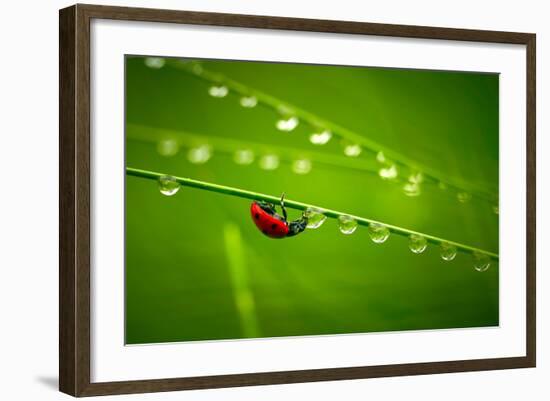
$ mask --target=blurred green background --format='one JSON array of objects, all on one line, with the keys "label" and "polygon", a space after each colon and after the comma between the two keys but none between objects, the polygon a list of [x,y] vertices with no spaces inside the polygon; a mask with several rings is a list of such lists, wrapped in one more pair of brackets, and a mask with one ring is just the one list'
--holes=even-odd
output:
[{"label": "blurred green background", "polygon": [[[172,197],[161,195],[155,181],[126,176],[126,344],[203,340],[490,326],[499,325],[498,263],[493,262],[486,272],[475,271],[471,255],[459,252],[453,262],[442,261],[437,247],[431,244],[423,254],[412,254],[406,238],[393,234],[383,245],[371,242],[366,228],[360,226],[353,235],[342,235],[334,219],[328,219],[321,228],[279,241],[262,236],[251,220],[248,200],[185,187]],[[356,158],[345,157],[338,136],[322,147],[308,142],[313,128],[301,122],[291,133],[276,130],[277,113],[260,104],[252,108],[240,107],[239,96],[230,91],[224,98],[209,95],[210,84],[185,70],[190,60],[153,60],[140,57],[126,58],[126,166],[217,183],[278,196],[284,191],[287,198],[370,218],[498,253],[498,216],[493,209],[497,203],[474,196],[467,203],[458,202],[456,191],[424,183],[419,197],[404,196],[401,183],[383,180],[376,174],[376,156],[366,149]],[[437,171],[450,180],[465,182],[498,195],[498,74],[488,74],[228,61],[200,60],[202,68],[233,79],[338,124]],[[246,148],[254,144],[254,162],[246,166],[235,163],[230,147]],[[209,145],[210,158],[202,164],[189,162],[189,149]],[[280,156],[279,168],[267,171],[259,167],[258,159],[269,152]],[[311,171],[297,175],[291,167],[295,158],[311,160]],[[355,167],[356,160],[373,168],[374,173]],[[299,217],[299,211],[289,210],[291,220]],[[332,163],[322,163],[326,156]]]}]

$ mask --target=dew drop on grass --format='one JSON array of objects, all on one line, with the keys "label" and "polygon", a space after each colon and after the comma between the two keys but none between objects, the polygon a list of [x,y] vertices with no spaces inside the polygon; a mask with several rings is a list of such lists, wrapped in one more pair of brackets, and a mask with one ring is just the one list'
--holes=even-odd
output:
[{"label": "dew drop on grass", "polygon": [[494,214],[499,215],[499,205],[493,205],[492,209]]},{"label": "dew drop on grass", "polygon": [[293,172],[297,174],[302,175],[308,174],[311,170],[312,168],[312,164],[310,160],[306,159],[297,159],[299,160],[295,160],[292,164],[292,168]]},{"label": "dew drop on grass", "polygon": [[197,75],[201,75],[204,71],[203,67],[202,66],[199,62],[195,61],[191,61],[190,63],[191,69],[192,72]]},{"label": "dew drop on grass", "polygon": [[277,155],[273,154],[265,154],[267,155],[262,156],[259,161],[260,168],[264,170],[274,170],[278,168],[279,166],[279,158]]},{"label": "dew drop on grass", "polygon": [[326,220],[328,216],[324,215],[322,210],[314,208],[307,208],[305,212],[304,211],[304,215],[307,219],[307,228],[311,229],[315,229],[319,228]]},{"label": "dew drop on grass", "polygon": [[247,165],[251,164],[254,160],[254,153],[252,150],[248,149],[240,149],[236,151],[235,151],[233,159],[234,159],[235,163],[239,164],[240,165]]},{"label": "dew drop on grass", "polygon": [[372,241],[376,243],[384,243],[389,237],[390,233],[389,229],[385,226],[381,224],[377,223],[370,223],[368,229],[369,235]]},{"label": "dew drop on grass", "polygon": [[180,187],[180,185],[177,181],[173,176],[164,175],[160,177],[159,176],[158,182],[160,193],[166,196],[171,196],[175,194],[179,191]]},{"label": "dew drop on grass", "polygon": [[207,162],[211,157],[211,149],[209,145],[203,145],[189,149],[188,154],[187,152],[187,157],[190,162],[194,164],[203,164]]},{"label": "dew drop on grass", "polygon": [[483,253],[479,252],[475,252],[473,253],[474,263],[474,267],[477,271],[482,272],[486,271],[490,266],[490,260],[489,256]]},{"label": "dew drop on grass", "polygon": [[356,157],[360,155],[362,151],[362,149],[360,145],[356,144],[346,144],[344,147],[344,154],[349,157]]},{"label": "dew drop on grass", "polygon": [[353,234],[356,230],[358,225],[357,221],[350,216],[344,215],[342,215],[338,217],[339,223],[339,230],[344,234],[348,235]]},{"label": "dew drop on grass", "polygon": [[276,128],[281,131],[288,132],[292,131],[293,130],[298,126],[299,122],[298,118],[293,116],[291,116],[291,117],[279,119],[276,123]]},{"label": "dew drop on grass", "polygon": [[254,108],[257,104],[258,102],[256,97],[254,96],[242,96],[240,100],[240,105],[245,108]]},{"label": "dew drop on grass", "polygon": [[449,261],[453,260],[456,256],[457,252],[457,250],[455,246],[447,242],[443,242],[440,246],[440,254],[441,258],[445,261]]},{"label": "dew drop on grass", "polygon": [[158,69],[162,68],[165,64],[165,60],[164,58],[154,57],[146,57],[144,61],[145,65],[150,68],[154,69]]},{"label": "dew drop on grass", "polygon": [[459,202],[464,203],[469,202],[471,198],[471,194],[470,194],[466,192],[460,192],[457,194],[457,198]]},{"label": "dew drop on grass", "polygon": [[412,174],[408,177],[408,181],[411,183],[420,184],[424,181],[424,177],[422,173],[421,172],[417,172],[413,174]]},{"label": "dew drop on grass", "polygon": [[419,184],[417,183],[408,182],[404,184],[403,189],[403,193],[407,196],[412,197],[416,197],[420,195],[421,193],[421,188]]},{"label": "dew drop on grass", "polygon": [[419,254],[425,251],[427,247],[427,242],[426,238],[420,235],[416,234],[411,234],[409,237],[409,248],[413,253],[418,254]]},{"label": "dew drop on grass", "polygon": [[210,96],[217,98],[222,98],[226,96],[229,92],[228,88],[224,85],[216,86],[215,85],[210,87],[208,92]]},{"label": "dew drop on grass", "polygon": [[157,145],[157,152],[161,155],[166,157],[170,157],[175,155],[177,154],[179,150],[179,146],[177,141],[172,139],[165,139],[160,141],[159,141]]},{"label": "dew drop on grass", "polygon": [[329,142],[332,137],[332,133],[328,130],[323,130],[325,131],[312,133],[309,137],[310,142],[315,145],[324,145]]},{"label": "dew drop on grass", "polygon": [[378,173],[381,178],[383,179],[390,180],[396,178],[398,174],[397,167],[393,164],[390,166],[381,168]]}]

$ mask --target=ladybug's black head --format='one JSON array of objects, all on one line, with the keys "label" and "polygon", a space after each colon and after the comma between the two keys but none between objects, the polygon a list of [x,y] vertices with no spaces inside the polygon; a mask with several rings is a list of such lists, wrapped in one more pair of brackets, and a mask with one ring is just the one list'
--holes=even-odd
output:
[{"label": "ladybug's black head", "polygon": [[302,232],[306,229],[307,225],[307,217],[303,216],[300,219],[293,221],[288,224],[289,231],[287,235],[285,236],[289,237],[294,236]]}]

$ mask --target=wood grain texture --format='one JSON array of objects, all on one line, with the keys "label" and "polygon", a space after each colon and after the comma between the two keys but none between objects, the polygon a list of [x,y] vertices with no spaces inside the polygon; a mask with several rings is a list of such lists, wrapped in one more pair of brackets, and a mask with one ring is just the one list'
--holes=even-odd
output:
[{"label": "wood grain texture", "polygon": [[527,44],[527,58],[526,62],[527,66],[526,86],[527,94],[527,119],[526,123],[527,143],[527,184],[526,203],[527,207],[526,230],[526,292],[527,296],[526,303],[526,333],[527,337],[526,341],[527,357],[531,366],[536,366],[536,37],[534,34],[529,36]]},{"label": "wood grain texture", "polygon": [[287,30],[368,35],[430,39],[525,44],[529,40],[530,34],[524,33],[448,28],[372,23],[280,17],[185,11],[88,5],[77,6],[93,18],[106,18],[120,20],[177,23],[234,27]]},{"label": "wood grain texture", "polygon": [[60,212],[60,348],[59,387],[61,391],[73,395],[80,395],[90,384],[90,171],[89,162],[90,156],[89,81],[89,18],[79,10],[79,5],[60,10],[59,20],[60,25]]},{"label": "wood grain texture", "polygon": [[387,377],[474,371],[519,368],[531,367],[526,358],[520,357],[516,358],[508,358],[456,361],[359,367],[306,370],[275,372],[182,378],[98,383],[93,384],[80,395],[87,396],[171,391],[201,389],[295,383],[342,380],[348,380]]},{"label": "wood grain texture", "polygon": [[[85,396],[228,387],[367,378],[484,370],[534,367],[536,362],[536,319],[535,296],[536,278],[535,255],[536,246],[535,227],[536,211],[535,196],[536,96],[535,91],[536,77],[535,34],[351,22],[211,13],[86,5],[76,5],[60,11],[60,113],[59,208],[60,240],[59,349],[59,387],[62,392],[75,396]],[[90,22],[91,18],[253,28],[430,39],[519,44],[527,47],[527,194],[527,238],[526,287],[527,291],[526,356],[521,357],[357,367],[180,378],[96,383],[90,381],[90,95]]]},{"label": "wood grain texture", "polygon": [[76,116],[74,112],[76,102],[75,79],[75,38],[73,34],[75,27],[75,8],[71,7],[60,13],[59,56],[59,124],[60,128],[59,143],[59,290],[59,387],[61,391],[71,394],[75,393],[75,378],[76,366],[74,355],[76,351],[75,310],[76,301],[75,284],[75,203],[75,168],[74,164],[75,154],[75,122]]}]

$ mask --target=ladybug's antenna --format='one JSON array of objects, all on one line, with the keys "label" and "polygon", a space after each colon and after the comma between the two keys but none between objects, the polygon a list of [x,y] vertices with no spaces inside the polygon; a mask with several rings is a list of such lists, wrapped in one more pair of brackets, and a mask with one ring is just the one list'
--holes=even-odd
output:
[{"label": "ladybug's antenna", "polygon": [[282,212],[284,217],[284,220],[287,221],[287,214],[286,210],[284,206],[284,201],[285,193],[283,192],[281,196],[281,200],[280,200]]}]

